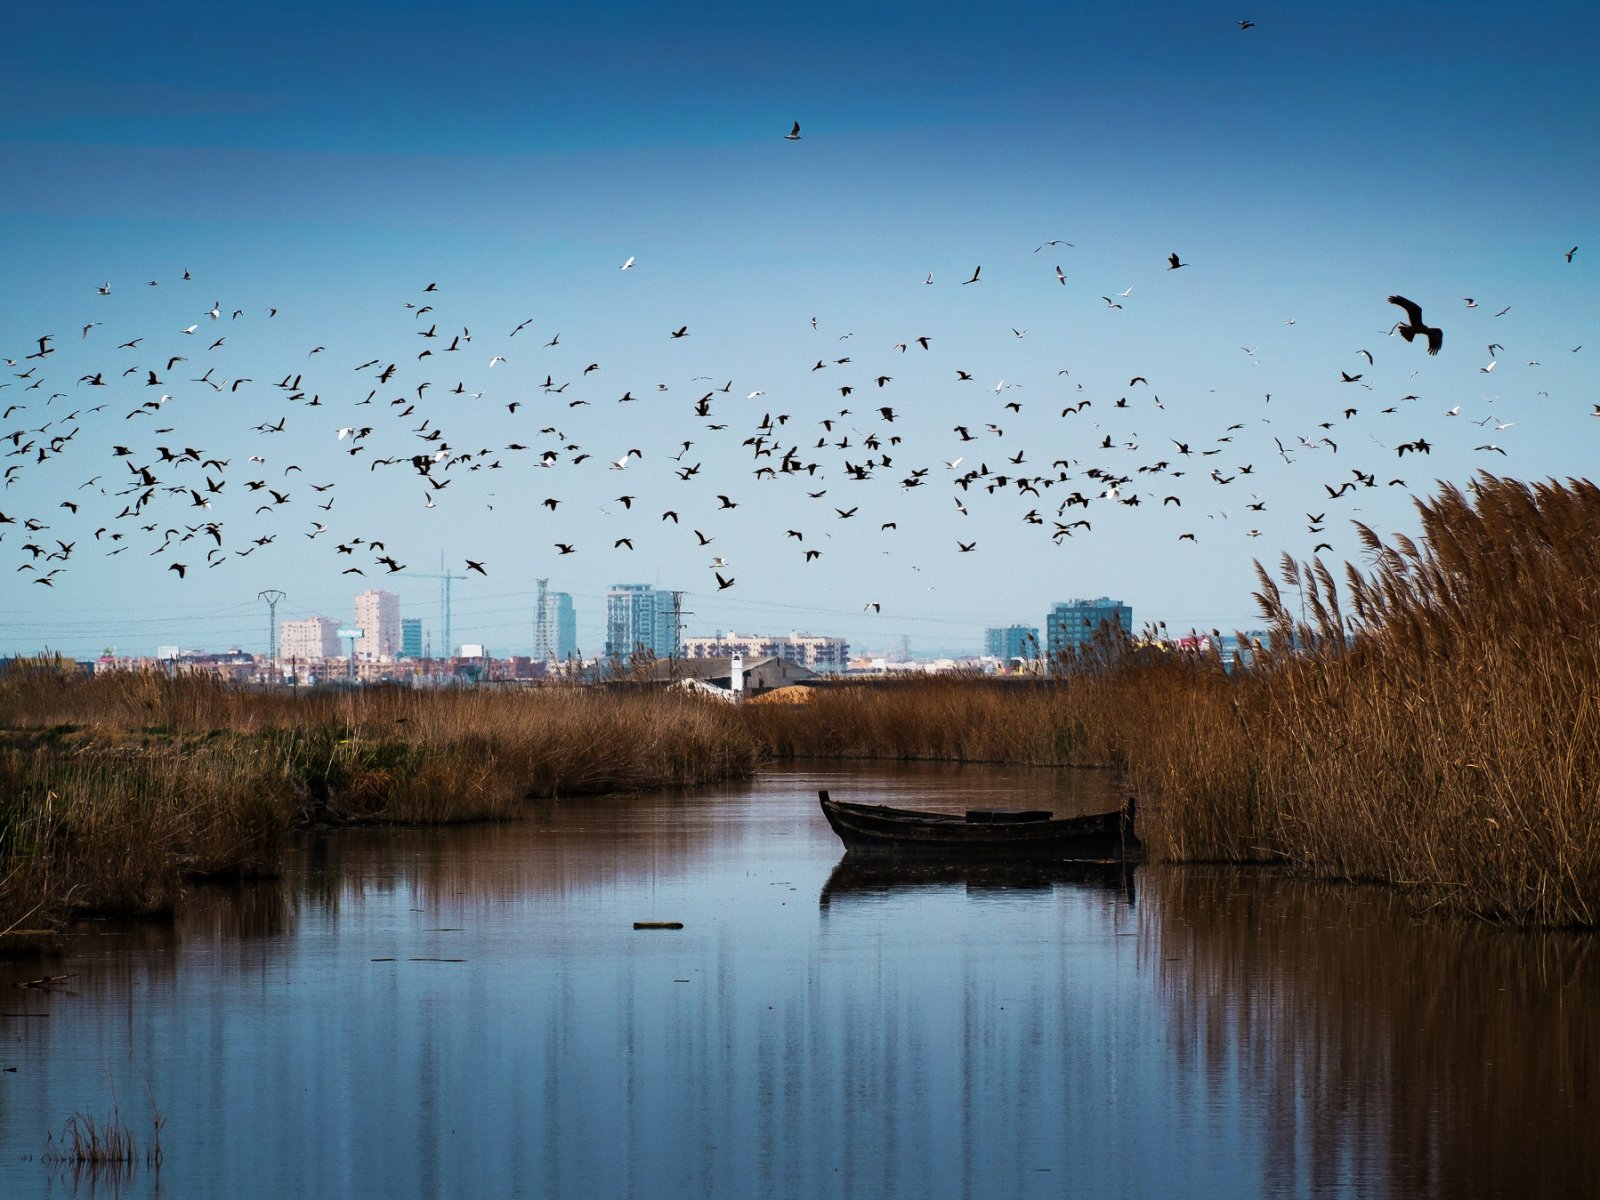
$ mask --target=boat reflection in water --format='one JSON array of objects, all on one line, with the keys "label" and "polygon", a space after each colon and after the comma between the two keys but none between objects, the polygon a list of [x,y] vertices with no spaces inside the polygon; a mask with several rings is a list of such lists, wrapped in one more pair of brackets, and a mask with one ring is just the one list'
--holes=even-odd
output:
[{"label": "boat reflection in water", "polygon": [[823,911],[838,903],[852,900],[889,897],[890,893],[964,885],[968,892],[1048,892],[1058,887],[1122,895],[1131,909],[1135,900],[1134,863],[1123,861],[1093,861],[1046,858],[1035,853],[1019,854],[992,852],[979,856],[961,856],[954,859],[849,850],[835,866],[821,889],[819,904]]}]

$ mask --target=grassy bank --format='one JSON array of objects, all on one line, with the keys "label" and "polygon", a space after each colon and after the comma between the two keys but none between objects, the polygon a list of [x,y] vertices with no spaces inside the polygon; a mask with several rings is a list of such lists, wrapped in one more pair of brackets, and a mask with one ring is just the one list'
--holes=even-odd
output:
[{"label": "grassy bank", "polygon": [[297,696],[245,691],[200,678],[121,673],[82,678],[41,664],[21,667],[0,683],[0,931],[54,930],[74,911],[166,912],[190,876],[274,872],[284,838],[294,827],[318,821],[444,822],[505,816],[524,799],[695,784],[748,774],[759,760],[755,743],[725,705],[662,694],[621,696],[560,689],[541,692],[367,690]]},{"label": "grassy bank", "polygon": [[1371,565],[1338,583],[1325,565],[1284,561],[1275,577],[1262,570],[1257,597],[1273,636],[1248,667],[1225,672],[1218,657],[1146,641],[1101,646],[1095,659],[1066,664],[1047,681],[928,678],[891,686],[841,684],[817,691],[810,704],[729,706],[661,693],[370,690],[295,696],[230,689],[201,679],[125,674],[83,679],[38,666],[0,680],[0,930],[51,926],[76,907],[165,910],[187,874],[271,871],[287,831],[311,820],[444,821],[506,815],[525,797],[695,784],[750,773],[764,756],[1110,766],[1126,771],[1143,802],[1142,832],[1154,856],[1176,861],[1285,861],[1317,875],[1395,884],[1452,909],[1522,925],[1595,926],[1600,907],[1600,490],[1585,482],[1532,486],[1482,476],[1468,494],[1449,489],[1421,508],[1423,540],[1388,543],[1363,530]]}]

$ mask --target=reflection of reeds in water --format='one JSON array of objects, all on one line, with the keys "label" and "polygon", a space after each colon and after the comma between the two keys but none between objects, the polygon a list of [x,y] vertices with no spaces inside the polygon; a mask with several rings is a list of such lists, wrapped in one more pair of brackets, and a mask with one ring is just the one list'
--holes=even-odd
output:
[{"label": "reflection of reeds in water", "polygon": [[1270,1129],[1264,1195],[1344,1194],[1351,1180],[1364,1180],[1361,1194],[1600,1196],[1600,1143],[1592,1135],[1600,1108],[1600,949],[1590,937],[1561,933],[1510,935],[1483,925],[1416,920],[1405,897],[1386,889],[1338,887],[1233,868],[1179,868],[1145,873],[1141,948],[1158,966],[1171,1007],[1176,1064],[1207,1079],[1213,1105],[1233,1101],[1262,1112]]},{"label": "reflection of reeds in water", "polygon": [[646,873],[681,874],[715,850],[716,843],[740,836],[736,822],[708,818],[705,806],[693,811],[677,795],[616,796],[571,804],[533,802],[517,820],[452,830],[446,833],[428,829],[344,830],[306,834],[296,861],[293,901],[319,913],[333,913],[351,899],[401,893],[410,895],[419,909],[492,917],[506,906],[533,898],[589,895]]}]

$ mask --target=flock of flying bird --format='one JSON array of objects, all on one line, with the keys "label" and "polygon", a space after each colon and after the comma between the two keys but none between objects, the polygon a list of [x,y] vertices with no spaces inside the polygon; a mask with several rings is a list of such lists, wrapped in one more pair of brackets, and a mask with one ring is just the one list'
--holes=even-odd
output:
[{"label": "flock of flying bird", "polygon": [[[1235,411],[1193,437],[1144,444],[1130,426],[1135,412],[1167,409],[1144,374],[1110,394],[1090,395],[1062,369],[1050,400],[1002,380],[989,389],[925,333],[877,348],[870,367],[812,318],[808,391],[775,408],[764,390],[695,377],[689,399],[672,383],[608,388],[602,362],[572,355],[556,329],[546,339],[530,317],[487,334],[446,318],[448,289],[431,282],[393,307],[397,338],[359,362],[328,363],[325,345],[288,348],[269,377],[240,374],[230,359],[229,333],[241,322],[274,322],[279,309],[195,303],[187,326],[142,330],[119,298],[136,289],[176,286],[200,294],[187,270],[179,279],[99,286],[87,302],[106,306],[75,330],[42,332],[6,356],[0,397],[0,559],[46,588],[87,556],[157,556],[176,577],[223,568],[300,537],[322,544],[341,575],[392,575],[406,570],[421,528],[416,517],[381,529],[347,527],[335,503],[349,488],[371,490],[381,471],[418,514],[468,500],[473,481],[516,470],[531,489],[515,520],[543,509],[549,534],[528,538],[529,559],[579,554],[594,518],[564,524],[565,480],[600,471],[618,484],[597,507],[614,525],[600,547],[627,553],[649,536],[662,557],[702,553],[718,591],[735,587],[733,537],[712,551],[725,515],[742,506],[779,507],[763,489],[789,487],[781,535],[802,565],[815,562],[846,532],[892,538],[911,493],[943,489],[956,553],[980,550],[961,525],[977,504],[1014,505],[1016,519],[1057,544],[1092,533],[1098,512],[1150,506],[1200,508],[1211,521],[1267,511],[1267,498],[1217,499],[1250,490],[1258,456],[1325,461],[1306,516],[1308,533],[1320,534],[1338,505],[1368,488],[1407,485],[1377,465],[1334,466],[1378,444],[1387,462],[1432,452],[1427,435],[1391,440],[1345,434],[1359,413],[1406,422],[1422,402],[1418,393],[1373,395],[1371,350],[1337,374],[1363,397],[1298,426],[1273,424],[1270,393],[1245,421]],[[933,445],[928,426],[949,406],[896,395],[897,364],[907,355],[940,357],[960,407]],[[183,421],[221,395],[234,405],[235,440],[222,447],[191,445]],[[684,436],[668,447],[637,444],[627,422],[634,404],[673,405]],[[1391,334],[1437,356],[1445,336],[1414,301],[1396,293]],[[1026,405],[1049,408],[1051,442],[1005,434]],[[675,498],[647,512],[631,482],[648,470]],[[611,410],[584,438],[569,433],[595,405]],[[664,354],[693,333],[682,323],[659,330]],[[459,568],[487,576],[491,564],[465,547]],[[1493,372],[1505,347],[1492,341],[1483,373]],[[1515,424],[1492,415],[1476,423],[1503,432]],[[27,512],[6,504],[5,495],[31,497]],[[1133,287],[1102,300],[1121,310]],[[306,439],[322,441],[321,453],[300,457]],[[615,439],[605,450],[587,448],[595,435]],[[1192,267],[1172,252],[1166,272]],[[981,265],[961,285],[983,285]],[[1505,453],[1491,438],[1475,450]],[[1060,264],[1045,279],[1068,283]],[[472,497],[491,508],[498,492]],[[1198,525],[1177,540],[1200,541]],[[1050,238],[1036,253],[1070,242]],[[742,476],[727,471],[742,456]]]}]

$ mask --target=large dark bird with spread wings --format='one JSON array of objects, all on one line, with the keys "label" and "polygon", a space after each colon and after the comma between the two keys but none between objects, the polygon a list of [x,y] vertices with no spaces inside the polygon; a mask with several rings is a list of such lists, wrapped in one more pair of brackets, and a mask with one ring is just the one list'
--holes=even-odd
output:
[{"label": "large dark bird with spread wings", "polygon": [[1442,345],[1442,330],[1436,327],[1427,326],[1423,323],[1420,306],[1407,298],[1397,295],[1391,295],[1387,298],[1389,303],[1399,306],[1406,314],[1406,321],[1397,323],[1395,329],[1409,344],[1417,335],[1424,335],[1427,342],[1427,353],[1436,356]]}]

